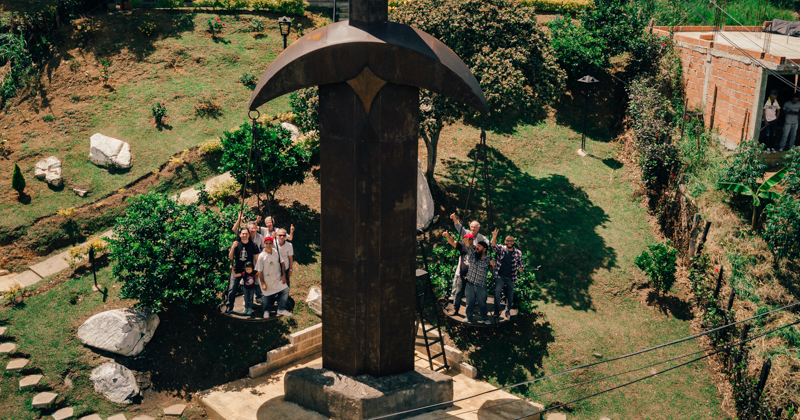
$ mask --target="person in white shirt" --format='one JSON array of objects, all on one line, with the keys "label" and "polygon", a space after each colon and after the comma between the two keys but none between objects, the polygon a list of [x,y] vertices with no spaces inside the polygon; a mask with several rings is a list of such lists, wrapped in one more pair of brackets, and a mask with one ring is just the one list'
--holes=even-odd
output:
[{"label": "person in white shirt", "polygon": [[286,282],[290,288],[290,281],[293,270],[293,244],[287,240],[287,233],[286,229],[281,228],[277,230],[277,240],[276,244],[281,258],[284,263]]},{"label": "person in white shirt", "polygon": [[258,256],[255,267],[259,274],[259,279],[263,296],[262,298],[262,307],[265,307],[263,318],[270,318],[269,309],[276,298],[278,300],[278,308],[277,315],[288,316],[293,314],[285,309],[286,307],[289,295],[289,288],[283,273],[282,262],[277,251],[273,249],[273,237],[267,236],[264,240],[264,249]]},{"label": "person in white shirt", "polygon": [[780,112],[781,108],[777,99],[778,93],[778,89],[773,89],[770,93],[769,99],[765,102],[763,110],[763,119],[765,123],[766,135],[765,143],[768,151],[773,151],[776,144],[777,126],[777,121],[780,116]]},{"label": "person in white shirt", "polygon": [[[794,147],[798,126],[800,110],[800,94],[795,92],[792,97],[791,101],[785,102],[783,109],[785,116],[785,120],[782,137],[780,145],[780,151],[784,151]],[[788,141],[788,148],[787,145],[787,139]]]}]

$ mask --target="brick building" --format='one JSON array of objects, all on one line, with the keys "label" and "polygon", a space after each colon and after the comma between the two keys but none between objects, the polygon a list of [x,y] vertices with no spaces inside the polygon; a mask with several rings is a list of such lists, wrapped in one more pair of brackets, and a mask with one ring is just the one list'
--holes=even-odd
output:
[{"label": "brick building", "polygon": [[[724,26],[723,33],[730,41],[714,33],[711,26],[679,26],[673,27],[655,26],[652,33],[671,37],[679,49],[683,67],[689,109],[703,110],[705,125],[718,133],[721,142],[729,149],[735,149],[742,140],[755,137],[762,137],[762,110],[770,89],[778,89],[780,93],[778,98],[781,106],[790,99],[795,90],[779,80],[754,62],[747,54],[792,83],[797,84],[797,75],[800,68],[800,38],[767,33],[757,26]],[[745,50],[746,54],[733,46],[731,42]]]}]

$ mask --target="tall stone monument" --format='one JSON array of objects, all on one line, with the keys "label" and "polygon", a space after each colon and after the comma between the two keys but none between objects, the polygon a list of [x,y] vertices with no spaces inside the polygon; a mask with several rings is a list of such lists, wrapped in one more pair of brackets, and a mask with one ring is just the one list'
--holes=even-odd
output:
[{"label": "tall stone monument", "polygon": [[[446,375],[415,370],[414,359],[416,190],[419,112],[419,87],[451,97],[485,113],[489,110],[479,84],[464,63],[450,49],[426,33],[388,20],[388,0],[350,0],[350,20],[331,24],[307,34],[280,54],[261,77],[248,106],[252,111],[272,99],[304,87],[319,86],[321,214],[321,264],[324,307],[322,333],[322,368],[296,371],[285,378],[287,399],[330,416],[342,418],[362,418],[452,399],[452,387]],[[355,389],[361,397],[342,395],[345,389]]]}]

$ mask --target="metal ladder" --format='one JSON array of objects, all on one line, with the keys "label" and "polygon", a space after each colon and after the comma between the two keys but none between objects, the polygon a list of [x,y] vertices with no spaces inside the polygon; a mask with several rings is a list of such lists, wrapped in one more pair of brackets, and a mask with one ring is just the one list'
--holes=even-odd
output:
[{"label": "metal ladder", "polygon": [[[437,371],[442,370],[448,370],[449,367],[445,353],[443,340],[440,328],[439,310],[432,288],[428,271],[417,269],[416,274],[417,318],[415,325],[415,336],[421,328],[431,370]],[[439,344],[441,352],[431,355],[431,346]],[[433,360],[440,357],[442,360],[442,366],[434,369]],[[436,330],[436,338],[429,339],[428,332]],[[428,328],[426,324],[431,326]]]}]

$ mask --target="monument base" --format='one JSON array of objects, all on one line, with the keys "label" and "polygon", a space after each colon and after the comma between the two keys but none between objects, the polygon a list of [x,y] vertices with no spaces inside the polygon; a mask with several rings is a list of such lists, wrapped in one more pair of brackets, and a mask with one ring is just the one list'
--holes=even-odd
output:
[{"label": "monument base", "polygon": [[[353,377],[322,368],[320,364],[287,372],[284,378],[285,401],[292,402],[331,418],[347,420],[360,420],[378,416],[391,414],[453,400],[453,379],[448,375],[417,367],[413,371],[402,374],[375,378],[369,375]],[[422,411],[413,414],[419,415]],[[399,416],[391,418],[403,418]]]}]

